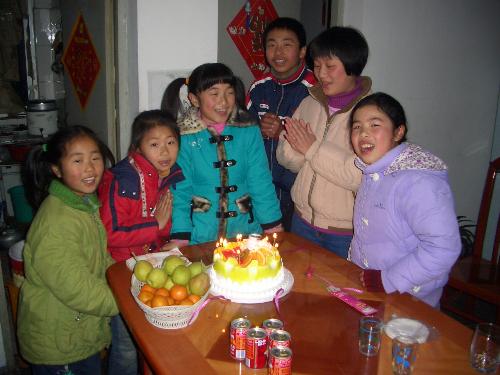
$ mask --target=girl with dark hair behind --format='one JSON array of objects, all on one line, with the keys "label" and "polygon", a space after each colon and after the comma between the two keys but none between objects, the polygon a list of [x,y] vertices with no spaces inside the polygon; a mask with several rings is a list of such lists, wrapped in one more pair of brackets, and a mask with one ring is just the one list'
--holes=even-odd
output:
[{"label": "girl with dark hair behind", "polygon": [[105,271],[113,262],[106,249],[106,234],[98,213],[99,202],[95,193],[104,171],[104,146],[91,130],[82,126],[74,126],[61,129],[53,135],[46,145],[37,147],[28,155],[27,172],[32,172],[27,176],[33,194],[31,200],[38,209],[28,233],[23,253],[26,278],[21,288],[18,317],[18,337],[21,355],[32,364],[32,374],[84,373],[101,374],[100,351],[110,343],[109,317],[118,314],[118,309],[105,277]]}]

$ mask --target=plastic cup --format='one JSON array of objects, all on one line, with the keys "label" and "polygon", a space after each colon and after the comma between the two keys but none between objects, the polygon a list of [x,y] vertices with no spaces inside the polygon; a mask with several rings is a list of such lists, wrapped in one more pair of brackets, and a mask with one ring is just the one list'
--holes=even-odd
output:
[{"label": "plastic cup", "polygon": [[418,341],[412,336],[404,335],[400,335],[393,338],[392,343],[392,366],[393,374],[402,375],[410,375],[413,371],[418,345]]},{"label": "plastic cup", "polygon": [[378,318],[374,317],[362,317],[359,322],[359,350],[363,355],[368,356],[373,356],[377,355],[380,347],[382,321]]},{"label": "plastic cup", "polygon": [[500,340],[500,326],[490,323],[481,323],[476,325],[475,330],[471,344],[470,353],[470,361],[473,368],[477,371],[483,373],[495,373],[498,367],[500,354],[499,350]]}]

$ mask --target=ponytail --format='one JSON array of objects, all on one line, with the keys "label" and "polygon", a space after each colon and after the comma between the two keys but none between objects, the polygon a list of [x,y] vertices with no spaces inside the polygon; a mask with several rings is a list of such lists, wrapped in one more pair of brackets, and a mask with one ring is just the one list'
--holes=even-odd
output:
[{"label": "ponytail", "polygon": [[37,210],[48,194],[48,188],[52,180],[55,176],[52,171],[51,166],[47,159],[44,149],[47,145],[37,145],[30,150],[22,170],[22,179],[25,189],[26,197],[30,205],[36,210]]},{"label": "ponytail", "polygon": [[[187,108],[183,102],[185,100],[187,100],[187,92],[186,94],[186,98],[181,98],[181,89],[186,83],[186,78],[177,78],[170,83],[166,89],[163,95],[161,103],[161,110],[168,112],[173,116],[176,121],[181,117]],[[187,91],[187,85],[185,90]]]}]

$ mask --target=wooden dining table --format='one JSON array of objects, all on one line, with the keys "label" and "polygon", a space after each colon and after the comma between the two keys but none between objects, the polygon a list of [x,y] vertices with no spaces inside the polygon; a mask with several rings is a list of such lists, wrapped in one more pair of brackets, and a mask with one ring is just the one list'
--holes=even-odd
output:
[{"label": "wooden dining table", "polygon": [[[293,374],[391,374],[391,339],[383,333],[379,355],[372,357],[363,356],[358,349],[358,325],[361,314],[350,306],[328,293],[323,278],[337,287],[363,289],[359,279],[360,268],[348,261],[296,235],[289,233],[280,233],[277,240],[284,265],[293,274],[294,283],[290,292],[275,303],[241,304],[214,298],[200,311],[197,319],[185,328],[170,330],[157,328],[147,321],[143,312],[134,300],[130,290],[132,273],[122,261],[108,268],[107,277],[122,315],[147,363],[155,374],[267,374],[267,369],[256,370],[247,368],[244,363],[233,360],[229,353],[229,328],[232,320],[239,317],[246,317],[255,325],[261,325],[266,318],[279,318],[284,322],[285,328],[291,335],[292,363]],[[413,374],[475,374],[469,362],[469,348],[473,333],[470,329],[437,310],[407,294],[364,293],[355,296],[379,311],[375,314],[385,322],[395,317],[404,317],[419,320],[431,329],[428,341],[419,345]],[[181,249],[182,253],[192,261],[202,260],[206,264],[211,264],[214,243],[189,246]]]}]

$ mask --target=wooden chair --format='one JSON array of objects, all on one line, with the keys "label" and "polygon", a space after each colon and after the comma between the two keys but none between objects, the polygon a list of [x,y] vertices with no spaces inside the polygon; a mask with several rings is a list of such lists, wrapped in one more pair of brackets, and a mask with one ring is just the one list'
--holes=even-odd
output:
[{"label": "wooden chair", "polygon": [[[441,306],[444,310],[448,310],[461,317],[479,323],[485,319],[477,315],[479,300],[489,304],[494,305],[496,310],[496,323],[500,324],[500,278],[498,254],[500,237],[500,223],[498,215],[496,222],[496,232],[491,260],[482,259],[483,248],[496,177],[500,169],[500,157],[495,160],[490,162],[482,197],[477,223],[472,255],[458,260],[450,272],[449,280],[442,297]],[[463,306],[458,307],[456,303],[456,297],[464,299]]]}]

